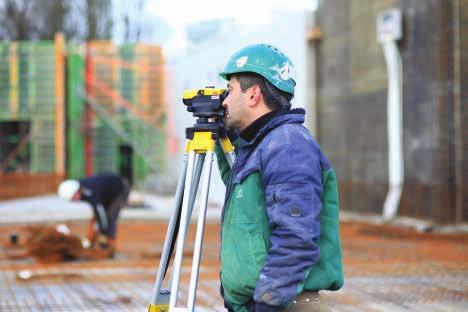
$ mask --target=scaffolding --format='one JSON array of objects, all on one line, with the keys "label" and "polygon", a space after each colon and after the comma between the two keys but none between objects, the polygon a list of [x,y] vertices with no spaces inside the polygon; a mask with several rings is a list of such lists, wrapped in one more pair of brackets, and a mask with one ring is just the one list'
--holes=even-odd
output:
[{"label": "scaffolding", "polygon": [[[20,143],[24,137],[28,136],[29,160],[28,168],[30,173],[36,173],[53,172],[59,174],[64,174],[64,150],[60,148],[59,142],[63,142],[63,131],[58,132],[56,128],[63,128],[64,119],[59,117],[59,113],[63,110],[63,95],[56,92],[58,85],[63,84],[63,73],[56,69],[63,65],[63,60],[58,60],[56,56],[60,38],[55,41],[50,41],[35,43],[28,42],[0,43],[0,122],[24,122],[30,124],[28,133],[20,135],[15,132],[9,132],[1,133],[2,138],[13,143]],[[9,157],[2,160],[2,168],[8,166],[13,173],[15,169],[10,163],[15,159],[14,154],[8,153]],[[5,149],[4,144],[1,148]],[[59,103],[62,107],[58,107]]]},{"label": "scaffolding", "polygon": [[33,183],[32,175],[53,176],[49,190],[55,189],[57,183],[66,176],[76,178],[96,173],[112,172],[126,176],[137,184],[141,184],[149,173],[163,173],[166,167],[167,151],[166,118],[166,106],[164,102],[164,72],[162,52],[159,47],[140,44],[119,46],[107,41],[93,41],[80,45],[67,45],[62,35],[58,34],[54,41],[26,42],[0,42],[0,175],[4,184],[7,177],[25,175]]},{"label": "scaffolding", "polygon": [[[76,57],[75,61],[69,63],[69,76],[79,76],[71,79],[76,84],[70,84],[68,90],[70,97],[76,97],[75,103],[69,114],[70,125],[70,151],[85,150],[84,158],[71,162],[70,174],[79,176],[84,170],[87,175],[91,172],[120,172],[125,171],[128,178],[133,181],[143,181],[149,172],[164,172],[166,164],[166,111],[164,103],[164,76],[163,58],[160,48],[141,44],[117,46],[110,42],[92,41],[87,44],[84,61],[80,55],[82,50],[75,48],[76,54],[70,51],[69,58]],[[127,153],[122,154],[124,147],[129,147],[132,153],[129,158]],[[71,152],[70,155],[79,155],[79,152]],[[130,168],[130,172],[122,168]],[[76,134],[81,131],[83,135]],[[83,100],[87,105],[83,106]]]}]

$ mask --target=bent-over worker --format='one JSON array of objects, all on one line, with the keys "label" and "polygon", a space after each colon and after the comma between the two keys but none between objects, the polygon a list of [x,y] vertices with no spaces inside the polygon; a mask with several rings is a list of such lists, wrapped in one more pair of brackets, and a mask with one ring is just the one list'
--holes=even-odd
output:
[{"label": "bent-over worker", "polygon": [[73,179],[69,179],[62,182],[59,186],[58,191],[58,195],[62,198],[69,201],[84,201],[89,203],[93,209],[93,217],[90,222],[87,236],[93,247],[97,243],[100,247],[109,251],[112,257],[115,250],[115,243],[117,228],[117,222],[120,210],[126,203],[131,188],[127,179],[114,174],[100,174],[77,180]]}]

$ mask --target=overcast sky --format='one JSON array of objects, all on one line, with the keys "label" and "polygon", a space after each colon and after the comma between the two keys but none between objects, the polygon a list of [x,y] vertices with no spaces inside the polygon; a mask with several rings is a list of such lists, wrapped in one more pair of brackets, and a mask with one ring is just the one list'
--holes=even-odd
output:
[{"label": "overcast sky", "polygon": [[312,10],[316,8],[318,0],[232,0],[228,1],[222,0],[198,0],[194,1],[178,0],[148,0],[146,7],[146,13],[150,16],[160,17],[169,25],[172,31],[170,36],[164,46],[168,53],[175,52],[186,47],[186,42],[184,29],[188,25],[204,20],[217,19],[230,17],[234,18],[239,27],[251,30],[268,22],[272,11],[289,10],[293,11],[300,10]]}]

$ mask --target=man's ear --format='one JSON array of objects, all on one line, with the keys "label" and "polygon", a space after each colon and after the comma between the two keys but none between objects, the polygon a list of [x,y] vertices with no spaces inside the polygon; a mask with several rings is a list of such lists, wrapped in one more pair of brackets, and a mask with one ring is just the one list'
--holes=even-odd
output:
[{"label": "man's ear", "polygon": [[261,97],[261,91],[259,86],[257,85],[253,85],[250,89],[250,94],[249,101],[251,105],[252,106],[256,105],[259,101]]}]

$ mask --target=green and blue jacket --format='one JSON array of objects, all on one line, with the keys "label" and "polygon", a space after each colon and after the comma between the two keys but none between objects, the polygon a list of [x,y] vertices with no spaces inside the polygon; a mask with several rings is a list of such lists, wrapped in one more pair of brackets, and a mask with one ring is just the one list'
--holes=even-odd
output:
[{"label": "green and blue jacket", "polygon": [[292,303],[296,296],[306,290],[338,290],[343,284],[342,258],[339,234],[337,178],[334,171],[318,145],[304,126],[304,110],[296,109],[284,114],[279,114],[263,125],[252,140],[247,142],[240,139],[235,143],[237,158],[231,170],[228,165],[223,153],[218,145],[216,152],[222,178],[226,185],[226,197],[222,215],[221,250],[221,273],[222,293],[227,307],[234,311],[251,311],[260,305],[271,308],[263,311],[276,311],[286,307]]}]

